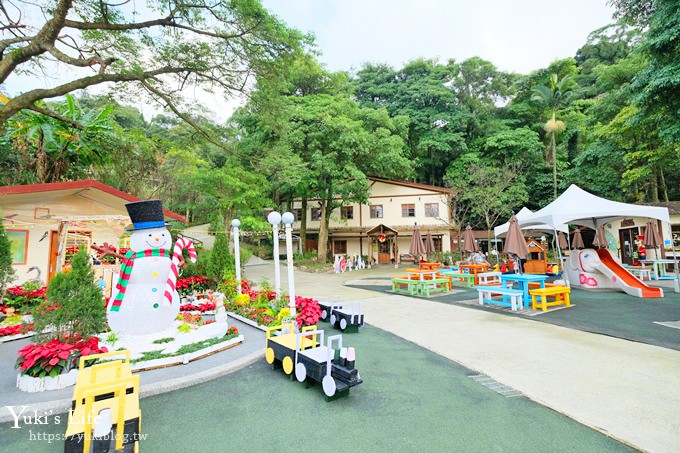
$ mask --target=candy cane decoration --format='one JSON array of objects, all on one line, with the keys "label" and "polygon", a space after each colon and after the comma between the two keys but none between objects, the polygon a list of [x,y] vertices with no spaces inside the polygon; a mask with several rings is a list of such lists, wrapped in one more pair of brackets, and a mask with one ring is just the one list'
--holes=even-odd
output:
[{"label": "candy cane decoration", "polygon": [[173,295],[176,289],[176,283],[178,276],[178,267],[179,263],[182,258],[182,252],[184,249],[188,250],[189,258],[192,263],[195,263],[197,258],[197,252],[192,242],[182,236],[176,242],[173,250],[173,254],[171,262],[170,274],[166,283],[166,288],[164,297],[171,306]]}]

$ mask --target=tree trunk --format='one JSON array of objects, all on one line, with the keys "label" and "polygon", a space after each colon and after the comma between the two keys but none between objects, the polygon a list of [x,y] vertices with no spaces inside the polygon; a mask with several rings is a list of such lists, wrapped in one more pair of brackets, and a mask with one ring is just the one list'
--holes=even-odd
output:
[{"label": "tree trunk", "polygon": [[659,198],[658,193],[659,189],[658,184],[658,167],[655,166],[655,167],[651,176],[650,181],[651,202],[659,202]]},{"label": "tree trunk", "polygon": [[669,201],[667,186],[666,184],[665,177],[663,170],[663,168],[660,168],[659,171],[660,180],[661,184],[661,189],[663,193],[663,197],[665,202],[668,203]]},{"label": "tree trunk", "polygon": [[301,209],[300,228],[299,232],[301,244],[302,249],[303,253],[307,251],[306,242],[306,232],[307,228],[306,224],[307,220],[307,213],[308,201],[306,196],[303,196],[301,202]]},{"label": "tree trunk", "polygon": [[321,214],[318,244],[318,252],[317,259],[319,263],[325,263],[327,259],[328,240],[329,236],[328,231],[329,224],[330,214],[328,207],[328,200],[323,200],[321,203]]},{"label": "tree trunk", "polygon": [[554,130],[551,134],[551,149],[553,168],[553,182],[554,194],[554,198],[557,198],[557,178],[556,161],[557,163],[556,154],[556,145],[555,134]]}]

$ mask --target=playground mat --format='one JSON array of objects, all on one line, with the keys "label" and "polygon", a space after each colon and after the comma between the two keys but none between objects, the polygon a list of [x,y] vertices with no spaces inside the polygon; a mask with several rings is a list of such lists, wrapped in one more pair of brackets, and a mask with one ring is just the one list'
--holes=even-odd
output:
[{"label": "playground mat", "polygon": [[[510,393],[492,385],[473,371],[383,330],[367,325],[360,334],[344,337],[347,345],[357,347],[357,367],[364,382],[350,392],[348,397],[326,403],[319,385],[308,388],[266,364],[264,359],[230,375],[202,384],[165,394],[141,399],[142,433],[148,437],[140,443],[143,452],[200,452],[223,451],[261,452],[405,452],[496,451],[539,452],[553,451],[594,452],[635,451],[627,446],[550,409],[533,402],[517,391]],[[65,429],[63,416],[60,423],[11,429],[10,424],[0,425],[3,452],[63,452],[63,443],[55,440],[50,444],[35,437],[36,433],[62,435]]]},{"label": "playground mat", "polygon": [[[631,296],[619,291],[588,291],[572,287],[570,309],[562,306],[551,307],[545,312],[538,310],[524,309],[514,313],[509,308],[492,305],[479,305],[477,291],[469,288],[455,287],[454,292],[446,294],[438,293],[437,297],[400,295],[442,303],[515,316],[583,331],[601,334],[624,339],[672,349],[680,350],[680,294],[673,292],[671,288],[664,288],[664,299],[644,299]],[[389,278],[372,278],[365,280],[351,280],[347,286],[391,294],[397,294],[392,292]]]}]

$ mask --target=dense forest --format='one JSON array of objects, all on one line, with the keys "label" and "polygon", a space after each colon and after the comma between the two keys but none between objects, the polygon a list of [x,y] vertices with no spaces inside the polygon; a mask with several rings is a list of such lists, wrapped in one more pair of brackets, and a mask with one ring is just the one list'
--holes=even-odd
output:
[{"label": "dense forest", "polygon": [[[318,61],[313,39],[291,29],[270,15],[254,0],[228,3],[220,13],[211,7],[179,6],[158,23],[195,32],[202,23],[195,18],[208,13],[243,33],[214,31],[201,33],[225,45],[221,60],[182,33],[121,39],[142,26],[109,28],[111,23],[126,17],[97,9],[103,4],[86,1],[90,8],[81,22],[65,19],[61,26],[80,31],[79,39],[100,51],[89,61],[82,44],[79,59],[65,56],[53,46],[41,44],[54,58],[77,65],[99,65],[102,80],[80,79],[57,91],[34,90],[12,99],[0,98],[0,185],[40,183],[92,178],[143,198],[160,197],[170,209],[186,214],[192,222],[222,222],[238,215],[246,229],[264,228],[263,208],[287,208],[293,198],[322,207],[321,243],[326,239],[328,221],[343,203],[367,201],[369,176],[402,179],[452,188],[453,222],[489,229],[522,206],[539,209],[572,183],[609,199],[638,203],[680,200],[680,9],[675,0],[612,0],[617,22],[592,32],[578,52],[530,74],[505,73],[480,57],[461,61],[413,60],[400,69],[378,63],[367,64],[355,72],[328,72]],[[177,83],[217,84],[229,93],[248,92],[248,101],[224,124],[215,124],[198,108],[188,109],[162,76],[172,76]],[[46,38],[42,30],[34,36],[20,35],[0,38],[0,82],[29,63],[38,68],[46,62],[32,45]],[[125,105],[121,87],[132,97],[131,82],[150,100],[166,107],[167,113],[146,120],[137,109]],[[104,81],[117,85],[109,95],[93,96],[85,89]],[[144,60],[142,46],[156,46],[162,66]],[[20,30],[20,23],[5,12],[4,30]],[[104,59],[106,51],[123,55]],[[59,8],[50,11],[58,23]],[[60,41],[56,31],[51,42]]]}]

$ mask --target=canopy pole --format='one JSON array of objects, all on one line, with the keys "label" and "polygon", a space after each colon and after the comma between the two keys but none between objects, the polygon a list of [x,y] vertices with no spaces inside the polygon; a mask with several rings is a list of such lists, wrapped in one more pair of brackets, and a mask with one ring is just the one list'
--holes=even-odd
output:
[{"label": "canopy pole", "polygon": [[[674,290],[676,293],[680,293],[680,276],[678,267],[678,263],[673,240],[672,230],[672,226],[669,222],[668,226],[669,236],[671,247],[672,254],[675,277],[674,286]],[[659,247],[664,247],[663,242]]]},{"label": "canopy pole", "polygon": [[[570,283],[568,277],[568,275],[565,270],[564,266],[565,262],[562,260],[561,249],[557,247],[560,264],[562,275],[565,281],[567,287],[570,287]],[[555,241],[557,242],[557,231],[555,226],[553,224],[553,229],[555,237]]]}]

